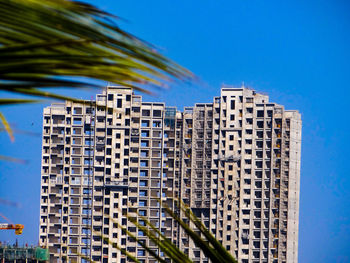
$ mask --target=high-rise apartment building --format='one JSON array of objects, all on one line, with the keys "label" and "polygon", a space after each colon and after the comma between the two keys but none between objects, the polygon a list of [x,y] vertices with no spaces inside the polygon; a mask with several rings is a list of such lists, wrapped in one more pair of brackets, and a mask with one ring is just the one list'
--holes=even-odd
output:
[{"label": "high-rise apartment building", "polygon": [[[298,252],[298,237],[301,125],[300,113],[286,110],[283,106],[269,102],[268,97],[246,88],[222,87],[220,97],[215,97],[213,103],[199,103],[192,107],[186,107],[182,113],[174,107],[166,107],[164,103],[144,102],[128,88],[108,87],[103,94],[97,95],[96,102],[55,104],[44,109],[40,227],[40,245],[49,247],[51,262],[81,262],[83,255],[97,262],[128,262],[127,258],[109,243],[102,239],[101,234],[133,254],[143,262],[155,262],[144,249],[127,236],[115,223],[122,225],[135,235],[143,239],[144,234],[128,221],[125,214],[134,212],[145,217],[178,246],[195,262],[208,262],[205,256],[165,212],[160,201],[175,209],[174,201],[178,196],[188,205],[222,244],[240,262],[297,262]],[[162,252],[144,236],[144,241],[163,257]]]}]

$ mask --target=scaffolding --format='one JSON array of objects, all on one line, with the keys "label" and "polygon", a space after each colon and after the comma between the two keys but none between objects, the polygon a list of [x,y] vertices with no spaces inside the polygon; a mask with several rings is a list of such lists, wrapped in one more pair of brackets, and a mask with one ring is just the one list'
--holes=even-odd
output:
[{"label": "scaffolding", "polygon": [[193,148],[192,153],[192,190],[194,198],[192,200],[192,206],[196,208],[210,208],[210,191],[211,168],[212,146],[212,132],[213,124],[212,126],[213,119],[212,108],[213,107],[201,104],[196,106],[193,110],[193,123],[194,128],[192,132],[192,144]]},{"label": "scaffolding", "polygon": [[165,125],[171,128],[174,128],[175,126],[176,111],[176,107],[166,107],[165,110],[165,117],[164,119]]},{"label": "scaffolding", "polygon": [[48,262],[49,258],[49,253],[48,249],[46,249],[38,247],[26,247],[6,246],[0,246],[0,256],[1,262],[7,263],[14,262]]}]

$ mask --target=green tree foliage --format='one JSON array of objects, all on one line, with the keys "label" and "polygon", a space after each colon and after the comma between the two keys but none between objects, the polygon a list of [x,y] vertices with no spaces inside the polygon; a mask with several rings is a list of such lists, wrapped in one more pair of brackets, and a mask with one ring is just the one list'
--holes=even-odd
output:
[{"label": "green tree foliage", "polygon": [[[158,53],[155,47],[121,29],[117,26],[118,18],[91,5],[79,1],[59,0],[0,0],[0,91],[4,91],[39,97],[46,97],[65,100],[81,101],[74,98],[51,93],[49,89],[63,87],[76,89],[91,87],[100,87],[93,80],[103,81],[102,87],[108,82],[117,85],[125,86],[148,93],[153,88],[163,88],[171,80],[186,80],[193,79],[193,74],[179,65]],[[16,98],[0,98],[0,105],[37,102],[37,99],[25,97],[20,99]],[[13,140],[11,129],[3,115],[1,115],[0,122]]]},{"label": "green tree foliage", "polygon": [[[148,92],[144,87],[164,87],[165,83],[173,79],[185,80],[193,77],[192,73],[158,53],[156,49],[151,45],[124,31],[117,26],[118,18],[91,5],[82,2],[63,0],[0,0],[0,90],[4,90],[29,95],[50,97],[60,99],[66,99],[66,97],[37,89],[40,88],[68,87],[73,88],[94,87],[98,86],[91,83],[91,79],[100,80]],[[86,77],[87,81],[71,79],[75,77]],[[7,102],[2,99],[0,103]]]}]

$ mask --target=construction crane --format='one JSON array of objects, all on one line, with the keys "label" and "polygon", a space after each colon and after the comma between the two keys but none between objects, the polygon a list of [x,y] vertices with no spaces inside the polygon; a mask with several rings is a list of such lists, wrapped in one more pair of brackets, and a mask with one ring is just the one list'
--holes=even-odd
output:
[{"label": "construction crane", "polygon": [[0,223],[0,230],[9,230],[13,229],[15,230],[15,234],[17,235],[21,235],[23,231],[24,226],[21,224],[12,224],[4,223]]},{"label": "construction crane", "polygon": [[15,234],[17,235],[21,235],[23,231],[24,225],[20,224],[13,224],[10,220],[0,213],[0,216],[4,218],[5,220],[9,222],[10,223],[0,223],[0,230],[11,230],[11,229],[15,230]]}]

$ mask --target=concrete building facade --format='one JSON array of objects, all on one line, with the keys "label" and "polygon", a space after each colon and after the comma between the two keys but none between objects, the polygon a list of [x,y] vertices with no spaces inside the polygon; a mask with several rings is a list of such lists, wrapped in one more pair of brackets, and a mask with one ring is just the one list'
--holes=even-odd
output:
[{"label": "concrete building facade", "polygon": [[[215,97],[213,103],[199,103],[192,107],[186,107],[182,113],[174,107],[166,107],[164,103],[144,102],[128,88],[109,87],[101,94],[97,95],[96,102],[55,104],[44,109],[40,226],[39,243],[49,248],[51,262],[81,262],[86,257],[98,262],[129,262],[111,242],[132,253],[143,262],[156,262],[115,224],[121,225],[143,240],[144,233],[127,220],[126,214],[135,213],[146,217],[166,236],[174,242],[195,262],[208,262],[205,256],[162,208],[161,202],[176,210],[175,199],[179,197],[185,202],[224,246],[241,262],[298,262],[298,232],[300,176],[301,119],[299,112],[285,110],[283,106],[269,102],[268,97],[246,88],[222,87],[220,97]],[[162,251],[144,237],[144,241],[163,257]],[[102,235],[112,242],[103,241]]]}]

